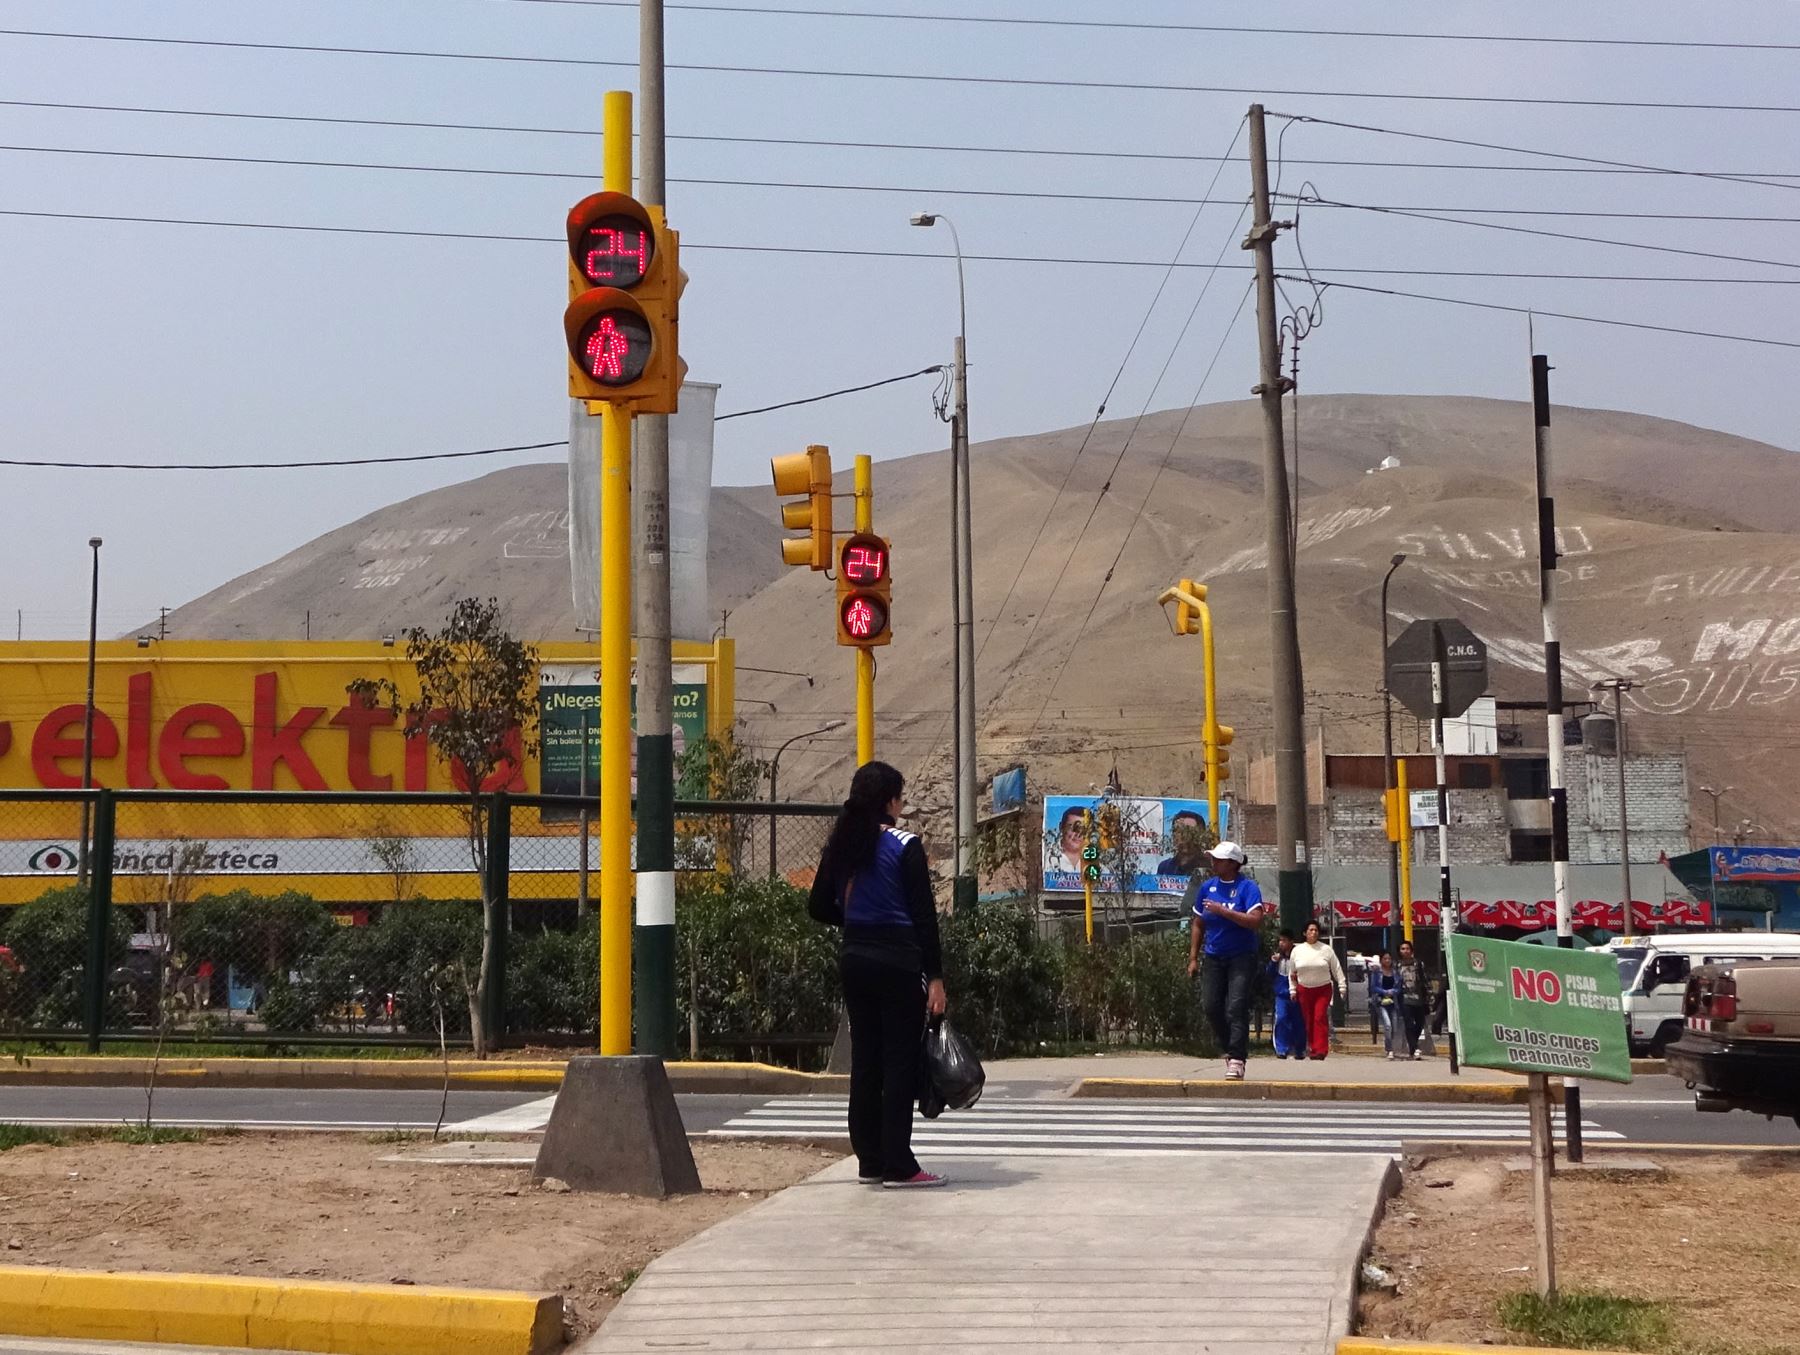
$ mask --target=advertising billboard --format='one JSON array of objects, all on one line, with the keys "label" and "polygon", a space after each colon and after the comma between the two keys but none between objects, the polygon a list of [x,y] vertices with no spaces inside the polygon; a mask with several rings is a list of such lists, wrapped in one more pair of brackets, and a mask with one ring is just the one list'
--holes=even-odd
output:
[{"label": "advertising billboard", "polygon": [[[1133,871],[1128,893],[1181,896],[1193,871],[1206,868],[1200,845],[1188,837],[1190,827],[1206,828],[1210,811],[1204,798],[1084,796],[1045,796],[1042,858],[1044,892],[1081,894],[1084,890],[1082,853],[1089,839],[1083,813],[1093,815],[1095,836],[1101,836],[1100,877],[1093,887],[1101,892],[1120,892],[1117,867],[1122,857],[1131,863]],[[1221,804],[1222,836],[1229,828],[1229,804]],[[1122,847],[1112,841],[1114,831],[1125,839]]]},{"label": "advertising billboard", "polygon": [[[539,675],[540,788],[543,794],[572,795],[596,794],[600,767],[599,717],[600,693],[597,665],[593,664],[542,664]],[[684,664],[672,669],[673,754],[677,767],[687,747],[705,740],[708,730],[707,672],[702,665]],[[637,727],[637,684],[634,670],[631,707],[633,733]],[[636,744],[632,746],[632,794],[636,794]],[[582,766],[584,744],[587,764],[584,778]]]}]

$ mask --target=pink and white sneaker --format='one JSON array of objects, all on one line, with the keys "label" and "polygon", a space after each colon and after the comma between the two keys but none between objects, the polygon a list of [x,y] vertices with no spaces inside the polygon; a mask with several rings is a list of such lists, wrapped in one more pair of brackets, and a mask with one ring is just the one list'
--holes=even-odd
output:
[{"label": "pink and white sneaker", "polygon": [[883,1182],[883,1189],[919,1189],[941,1187],[947,1184],[947,1180],[944,1176],[921,1170],[913,1176],[902,1179],[891,1179]]},{"label": "pink and white sneaker", "polygon": [[1243,1060],[1232,1059],[1227,1061],[1226,1076],[1227,1080],[1243,1080],[1245,1076],[1246,1065]]}]

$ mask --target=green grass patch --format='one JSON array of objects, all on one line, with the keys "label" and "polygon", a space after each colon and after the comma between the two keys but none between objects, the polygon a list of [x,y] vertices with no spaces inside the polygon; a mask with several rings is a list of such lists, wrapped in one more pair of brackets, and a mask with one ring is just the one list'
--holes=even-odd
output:
[{"label": "green grass patch", "polygon": [[31,1144],[61,1145],[67,1140],[59,1131],[37,1126],[9,1123],[0,1123],[0,1151]]},{"label": "green grass patch", "polygon": [[134,1145],[152,1145],[202,1142],[206,1136],[201,1131],[139,1124],[127,1124],[114,1129],[103,1130],[96,1136],[105,1140]]},{"label": "green grass patch", "polygon": [[1533,1293],[1517,1293],[1505,1296],[1498,1302],[1498,1319],[1507,1329],[1552,1346],[1580,1349],[1655,1351],[1669,1349],[1674,1332],[1667,1304],[1595,1292],[1571,1291],[1550,1302]]},{"label": "green grass patch", "polygon": [[421,1135],[414,1131],[399,1129],[391,1129],[373,1133],[368,1136],[368,1141],[373,1144],[380,1145],[386,1145],[410,1143],[419,1139]]}]

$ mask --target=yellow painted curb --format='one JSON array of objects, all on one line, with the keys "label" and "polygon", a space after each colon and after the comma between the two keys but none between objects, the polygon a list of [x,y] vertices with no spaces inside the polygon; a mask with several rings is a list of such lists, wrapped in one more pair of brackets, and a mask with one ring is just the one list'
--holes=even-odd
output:
[{"label": "yellow painted curb", "polygon": [[1565,1348],[1448,1344],[1429,1342],[1392,1341],[1377,1338],[1359,1337],[1340,1338],[1336,1348],[1336,1355],[1580,1355],[1577,1351]]},{"label": "yellow painted curb", "polygon": [[[1524,1083],[1463,1082],[1403,1083],[1365,1082],[1280,1082],[1107,1078],[1085,1078],[1076,1083],[1071,1094],[1080,1098],[1210,1098],[1263,1100],[1449,1103],[1525,1105],[1529,1091]],[[1551,1085],[1552,1099],[1560,1104],[1564,1092],[1559,1082]]]},{"label": "yellow painted curb", "polygon": [[[158,1068],[158,1079],[170,1085],[228,1087],[293,1087],[402,1089],[439,1086],[444,1078],[444,1064],[433,1059],[164,1058]],[[755,1094],[845,1090],[848,1079],[841,1075],[811,1073],[759,1063],[681,1061],[665,1065],[675,1090]],[[152,1059],[130,1056],[36,1056],[0,1062],[0,1085],[140,1085],[147,1079]],[[450,1084],[495,1089],[554,1089],[562,1082],[566,1060],[521,1062],[461,1059],[449,1062]]]},{"label": "yellow painted curb", "polygon": [[483,1290],[279,1280],[190,1274],[110,1273],[41,1267],[0,1267],[0,1330],[13,1335],[99,1341],[132,1341],[356,1355],[439,1355],[452,1349],[460,1355],[547,1355],[563,1344],[562,1301],[557,1295]]}]

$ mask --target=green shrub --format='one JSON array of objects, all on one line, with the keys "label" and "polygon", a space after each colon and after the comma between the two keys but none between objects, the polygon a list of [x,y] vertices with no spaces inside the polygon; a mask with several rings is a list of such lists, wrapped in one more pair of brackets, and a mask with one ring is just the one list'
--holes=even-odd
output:
[{"label": "green shrub", "polygon": [[596,1032],[599,995],[598,914],[590,912],[573,933],[549,929],[511,936],[506,981],[509,1025],[515,1036],[549,1033],[590,1035]]},{"label": "green shrub", "polygon": [[728,876],[681,888],[677,900],[677,1006],[682,1025],[689,1020],[690,987],[695,990],[702,1043],[728,1036],[831,1033],[836,1027],[839,998],[835,934],[808,918],[805,893],[784,881]]},{"label": "green shrub", "polygon": [[329,908],[310,896],[290,891],[273,897],[260,897],[242,889],[225,894],[203,896],[178,911],[178,946],[191,963],[206,959],[221,971],[231,967],[241,983],[261,982],[267,986],[295,971],[304,971],[323,954],[339,929]]},{"label": "green shrub", "polygon": [[963,910],[941,920],[946,985],[954,1024],[987,1058],[1025,1051],[1051,1036],[1057,1025],[1058,967],[1047,944],[1038,939],[1031,916],[1007,905],[987,905]]},{"label": "green shrub", "polygon": [[[8,1004],[0,1013],[5,1024],[53,1028],[77,1026],[81,1022],[84,973],[88,944],[87,930],[88,892],[84,887],[70,886],[49,891],[12,911],[0,940],[10,947],[24,972],[0,990],[0,1000]],[[109,974],[124,958],[130,942],[131,923],[121,910],[112,910],[107,940],[107,967]]]}]

